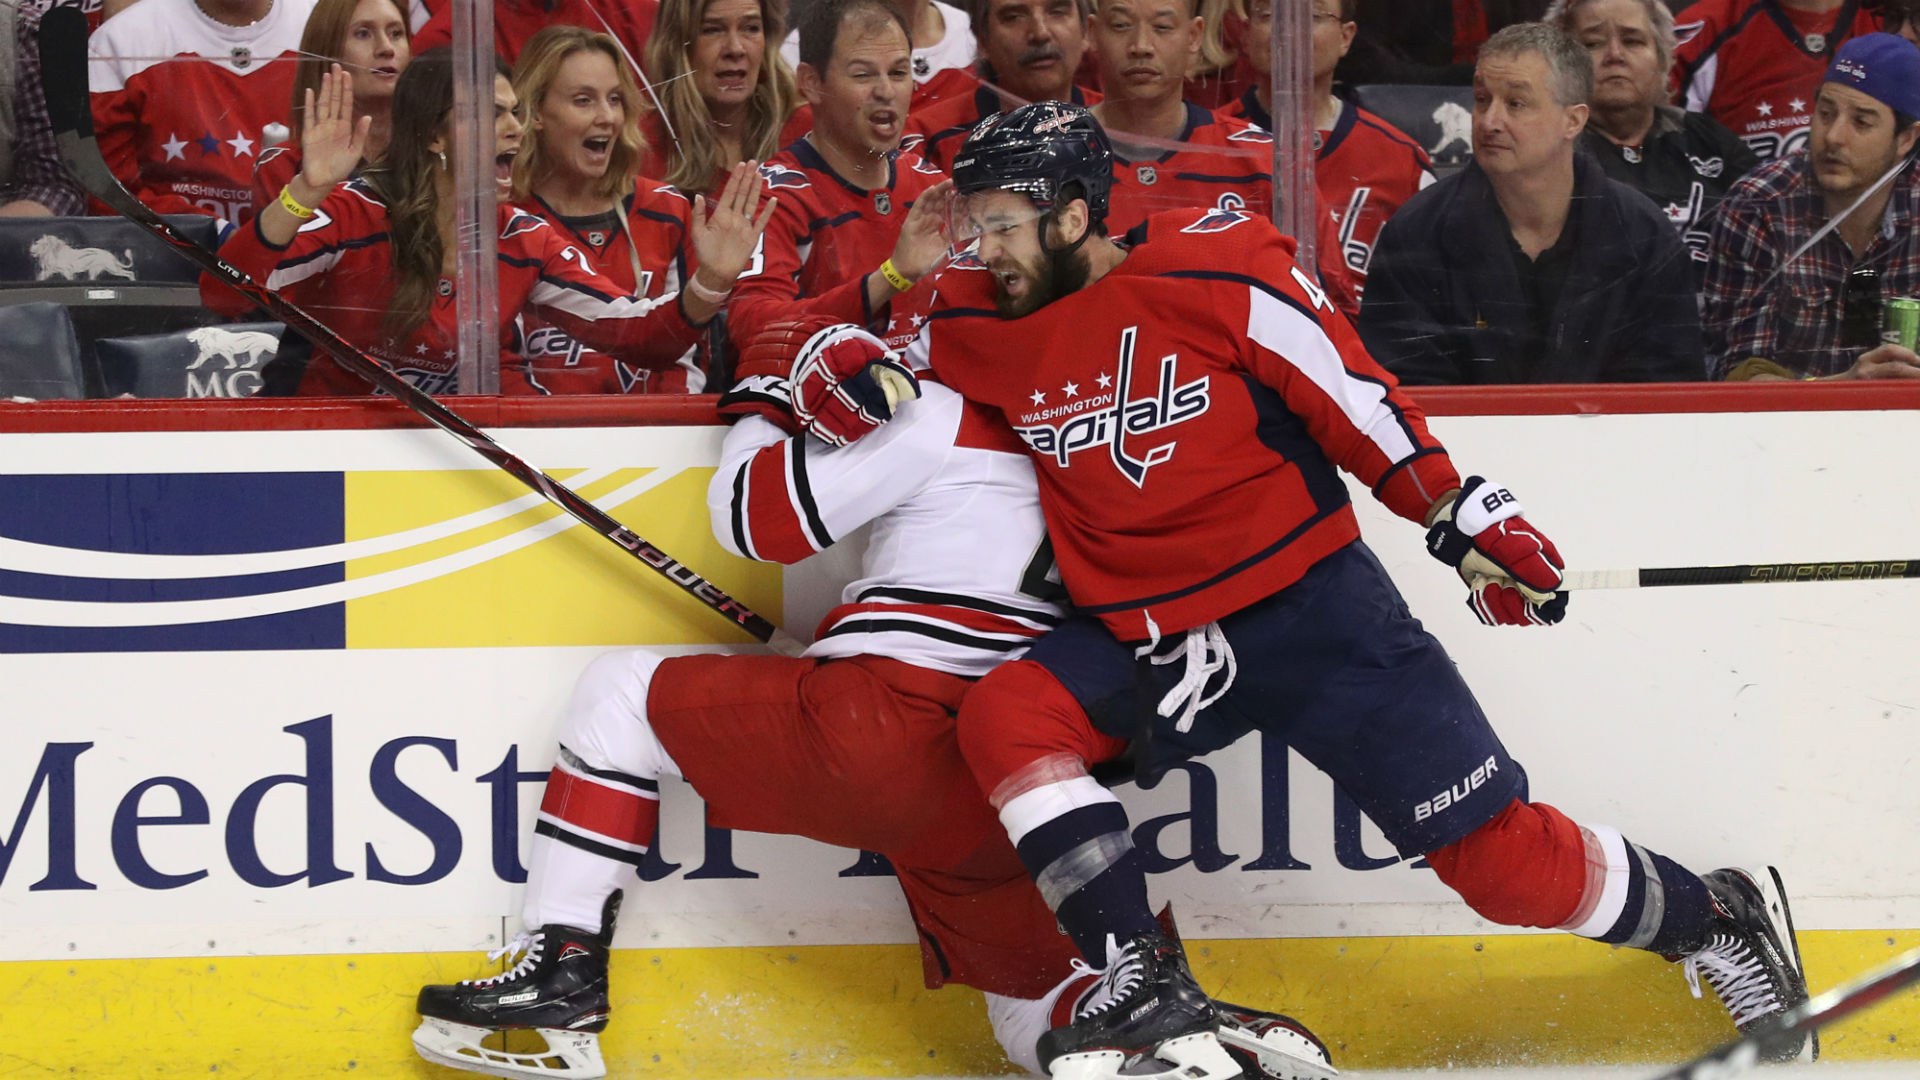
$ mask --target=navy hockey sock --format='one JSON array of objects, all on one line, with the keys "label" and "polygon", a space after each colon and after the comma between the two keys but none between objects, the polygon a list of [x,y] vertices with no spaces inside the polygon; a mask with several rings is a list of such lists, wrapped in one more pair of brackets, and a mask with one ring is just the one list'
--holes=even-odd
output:
[{"label": "navy hockey sock", "polygon": [[1026,831],[1015,847],[1047,904],[1089,963],[1102,968],[1107,960],[1105,940],[1109,933],[1121,939],[1140,933],[1157,933],[1159,929],[1150,909],[1145,886],[1144,871],[1133,847],[1126,813],[1117,801],[1105,801],[1069,810]]},{"label": "navy hockey sock", "polygon": [[1622,912],[1612,926],[1594,938],[1614,945],[1628,945],[1666,956],[1687,955],[1706,944],[1712,915],[1710,893],[1700,877],[1668,858],[1626,840],[1632,866]]}]

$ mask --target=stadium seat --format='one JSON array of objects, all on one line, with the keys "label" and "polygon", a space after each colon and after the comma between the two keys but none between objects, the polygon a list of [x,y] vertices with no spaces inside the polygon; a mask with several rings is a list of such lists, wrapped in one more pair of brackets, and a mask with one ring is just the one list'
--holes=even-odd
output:
[{"label": "stadium seat", "polygon": [[0,307],[0,398],[21,397],[40,399],[77,399],[86,397],[78,342],[70,315],[63,306],[45,301]]},{"label": "stadium seat", "polygon": [[[131,222],[119,217],[73,217],[65,218],[0,218],[0,287],[120,287],[166,285],[197,287],[199,272],[194,265],[174,254],[167,245]],[[217,247],[214,219],[199,215],[176,215],[167,219],[203,248]]]},{"label": "stadium seat", "polygon": [[99,339],[93,345],[103,391],[110,397],[126,394],[141,398],[249,397],[261,390],[264,367],[276,354],[284,327],[275,322],[200,327],[182,332],[152,336]]},{"label": "stadium seat", "polygon": [[1375,84],[1356,87],[1353,96],[1359,106],[1378,115],[1422,145],[1432,158],[1436,174],[1445,177],[1461,170],[1471,158],[1472,88],[1467,86],[1444,86]]}]

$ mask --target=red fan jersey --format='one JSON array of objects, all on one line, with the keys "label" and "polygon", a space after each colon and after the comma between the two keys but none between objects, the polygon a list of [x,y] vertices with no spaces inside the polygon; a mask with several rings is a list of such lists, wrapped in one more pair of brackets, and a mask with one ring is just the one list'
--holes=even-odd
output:
[{"label": "red fan jersey", "polygon": [[1794,152],[1807,143],[1815,93],[1837,47],[1846,39],[1878,29],[1876,21],[1856,0],[1846,0],[1837,10],[1823,13],[1791,10],[1776,0],[1700,0],[1677,17],[1680,103],[1689,111],[1707,113],[1741,137],[1763,162]]},{"label": "red fan jersey", "polygon": [[1271,166],[1272,138],[1265,130],[1243,120],[1218,117],[1188,102],[1186,126],[1176,139],[1186,147],[1166,150],[1156,146],[1128,146],[1126,133],[1110,132],[1114,142],[1114,179],[1107,222],[1110,235],[1121,236],[1153,215],[1167,210],[1192,207],[1231,209],[1251,208],[1266,216],[1272,204]]},{"label": "red fan jersey", "polygon": [[[325,323],[348,342],[389,363],[405,379],[431,394],[455,390],[457,326],[453,281],[442,278],[428,320],[401,340],[386,334],[382,324],[393,286],[388,214],[385,205],[365,183],[355,179],[337,187],[284,249],[269,245],[256,225],[239,229],[220,250],[221,257]],[[498,249],[499,302],[503,366],[511,363],[510,338],[514,313],[530,310],[580,340],[638,363],[671,366],[699,337],[671,293],[654,300],[635,300],[591,267],[585,254],[540,218],[503,205]],[[300,387],[302,394],[353,395],[368,393],[368,384],[317,352]],[[222,314],[239,314],[249,305],[209,276],[201,277],[202,302]]]},{"label": "red fan jersey", "polygon": [[[1320,207],[1332,217],[1337,230],[1337,248],[1324,248],[1319,255],[1323,267],[1337,249],[1353,284],[1355,313],[1378,231],[1402,204],[1436,180],[1429,156],[1419,144],[1380,117],[1343,100],[1332,129],[1318,131],[1315,180]],[[1251,88],[1222,112],[1228,117],[1246,120],[1268,129],[1270,116],[1257,88]]]},{"label": "red fan jersey", "polygon": [[1078,608],[1101,619],[1121,641],[1146,639],[1148,614],[1166,635],[1219,619],[1296,581],[1315,563],[1360,535],[1338,467],[1361,479],[1394,513],[1422,522],[1433,498],[1459,486],[1445,449],[1428,434],[1421,410],[1368,355],[1354,330],[1292,259],[1292,245],[1263,218],[1242,210],[1178,210],[1154,217],[1123,262],[1098,281],[1011,324],[994,313],[992,277],[976,259],[957,260],[938,280],[932,317],[909,362],[928,361],[947,385],[1005,415],[1038,466],[1042,506],[1064,582]]},{"label": "red fan jersey", "polygon": [[945,179],[943,174],[914,154],[895,151],[890,155],[888,184],[866,192],[836,174],[809,141],[802,138],[760,167],[767,193],[780,201],[748,268],[737,281],[729,302],[728,331],[739,347],[770,322],[819,312],[873,329],[897,348],[909,343],[919,324],[910,321],[925,311],[930,294],[929,278],[892,300],[885,310],[868,310],[865,281],[891,255],[903,220],[921,192]]},{"label": "red fan jersey", "polygon": [[[994,89],[982,83],[971,92],[950,97],[926,109],[913,112],[908,119],[902,139],[902,149],[912,151],[943,171],[950,171],[952,162],[966,136],[982,118],[1013,108]],[[1073,86],[1070,101],[1076,104],[1090,107],[1102,100],[1099,93]]]},{"label": "red fan jersey", "polygon": [[[676,293],[693,269],[689,238],[690,200],[672,186],[642,178],[623,202],[628,226],[612,211],[588,217],[565,217],[536,196],[520,208],[547,221],[556,233],[585,255],[590,265],[625,294],[649,300]],[[503,374],[502,391],[511,394],[695,393],[704,388],[704,374],[692,349],[673,368],[658,368],[624,361],[589,348],[534,310],[521,314],[515,350],[519,362]]]},{"label": "red fan jersey", "polygon": [[[641,60],[646,42],[658,16],[659,0],[550,0],[495,0],[493,7],[495,52],[510,65],[516,62],[521,49],[536,32],[548,25],[578,26],[600,33],[609,33],[623,45],[636,64]],[[443,3],[418,30],[412,41],[413,56],[434,47],[452,44],[452,5]]]},{"label": "red fan jersey", "polygon": [[100,150],[113,172],[132,193],[160,213],[204,213],[237,225],[254,214],[253,173],[267,125],[285,125],[295,67],[294,58],[314,0],[277,0],[259,22],[236,28],[214,21],[192,0],[143,0],[103,23],[89,39],[89,73],[93,117]]}]

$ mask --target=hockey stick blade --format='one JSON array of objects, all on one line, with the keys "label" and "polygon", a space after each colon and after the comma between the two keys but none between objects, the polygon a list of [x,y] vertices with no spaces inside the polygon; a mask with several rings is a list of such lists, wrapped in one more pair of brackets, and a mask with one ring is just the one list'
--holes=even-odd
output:
[{"label": "hockey stick blade", "polygon": [[536,469],[456,413],[341,337],[315,318],[257,282],[213,252],[200,247],[125,189],[106,164],[94,135],[89,94],[86,16],[75,6],[60,6],[47,11],[39,27],[39,50],[49,117],[59,149],[71,173],[90,194],[165,243],[187,260],[327,351],[345,368],[387,393],[559,508],[615,544],[748,634],[784,653],[796,656],[803,647],[792,637],[564,485]]},{"label": "hockey stick blade", "polygon": [[1872,560],[1650,568],[1565,572],[1562,588],[1572,590],[1710,585],[1884,580],[1920,578],[1920,559],[1908,560]]},{"label": "hockey stick blade", "polygon": [[1782,1015],[1778,1024],[1751,1033],[1723,1045],[1687,1063],[1660,1074],[1653,1080],[1723,1080],[1743,1074],[1757,1064],[1767,1048],[1795,1046],[1806,1034],[1879,1003],[1920,980],[1920,949],[1913,950],[1884,966],[1815,997]]}]

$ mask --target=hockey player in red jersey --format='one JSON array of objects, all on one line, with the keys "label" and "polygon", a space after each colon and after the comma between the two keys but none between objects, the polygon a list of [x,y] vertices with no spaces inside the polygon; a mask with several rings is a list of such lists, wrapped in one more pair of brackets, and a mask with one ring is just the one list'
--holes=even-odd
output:
[{"label": "hockey player in red jersey", "polygon": [[1700,0],[1677,15],[1679,102],[1687,111],[1706,113],[1741,137],[1763,164],[1805,147],[1815,93],[1838,45],[1855,36],[1877,30],[1877,19],[1857,0]]},{"label": "hockey player in red jersey", "polygon": [[1290,244],[1255,214],[1216,208],[1155,215],[1130,249],[1105,236],[1110,148],[1084,109],[1042,102],[975,129],[955,162],[954,240],[976,244],[941,276],[929,326],[910,354],[955,390],[1005,416],[1036,463],[1050,538],[1077,613],[972,690],[960,714],[960,748],[1063,927],[1106,976],[1116,998],[1042,1040],[1042,1064],[1077,1068],[1094,1049],[1156,1054],[1196,1080],[1233,1072],[1211,1045],[1214,1010],[1148,912],[1143,872],[1122,806],[1086,769],[1129,752],[1142,779],[1257,730],[1279,737],[1333,777],[1406,857],[1420,856],[1485,919],[1501,924],[1553,927],[1674,957],[1709,981],[1742,1029],[1769,1022],[1807,997],[1778,872],[1716,871],[1702,877],[1600,825],[1583,825],[1528,797],[1527,783],[1438,642],[1419,625],[1363,542],[1338,468],[1355,476],[1395,513],[1428,530],[1428,550],[1463,576],[1472,610],[1486,623],[1549,625],[1564,615],[1560,556],[1506,488],[1476,476],[1462,481],[1422,416],[1290,257]]},{"label": "hockey player in red jersey", "polygon": [[[403,75],[396,96],[394,140],[386,160],[360,178],[338,186],[359,160],[369,118],[354,119],[350,83],[337,65],[309,106],[314,117],[303,147],[302,174],[250,225],[238,231],[220,250],[228,261],[319,317],[349,341],[387,362],[405,378],[431,393],[453,390],[456,374],[452,215],[437,213],[452,184],[446,158],[453,93],[449,51],[442,48],[416,58]],[[510,361],[511,314],[527,308],[583,343],[638,363],[671,367],[720,308],[766,224],[771,208],[754,217],[760,194],[749,164],[741,164],[709,215],[701,200],[689,220],[706,284],[649,300],[635,299],[591,268],[583,254],[540,218],[501,205],[498,257],[503,359]],[[496,168],[507,174],[522,136],[512,87],[501,68],[495,79]],[[324,356],[316,356],[301,382],[300,393],[339,395],[369,393],[366,384]],[[202,300],[216,310],[237,315],[245,304],[210,276],[202,276]]]},{"label": "hockey player in red jersey", "polygon": [[[904,346],[917,330],[930,290],[914,287],[945,254],[942,174],[915,155],[897,150],[905,122],[912,70],[905,23],[886,0],[819,0],[800,27],[802,58],[798,85],[814,109],[814,128],[760,168],[768,194],[781,200],[759,251],[741,279],[730,307],[728,329],[738,346],[772,323],[816,314],[871,328],[894,347]],[[934,201],[920,205],[931,190]]]},{"label": "hockey player in red jersey", "polygon": [[[974,680],[1021,651],[1065,615],[1043,528],[1032,466],[1004,423],[937,383],[917,384],[870,333],[817,317],[771,327],[743,351],[740,384],[720,403],[735,418],[707,496],[715,536],[736,555],[792,564],[865,527],[869,535],[861,567],[803,656],[682,655],[637,648],[602,655],[584,671],[559,731],[560,748],[535,825],[516,964],[506,975],[421,990],[415,1045],[429,1061],[506,1076],[576,1079],[604,1075],[596,1037],[609,1021],[607,958],[615,904],[656,833],[661,777],[684,777],[706,802],[709,824],[806,837],[881,853],[891,861],[920,935],[926,984],[963,983],[986,992],[988,1017],[1010,1060],[1038,1072],[1037,1040],[1097,982],[1062,935],[968,771],[954,738],[953,714]],[[1254,1080],[1325,1080],[1333,1075],[1319,1042],[1286,1017],[1224,1006],[1222,1035]],[[538,1065],[488,1047],[482,1038],[501,1028],[539,1029],[554,1053]],[[889,398],[867,362],[871,348],[896,394]]]},{"label": "hockey player in red jersey", "polygon": [[[544,28],[527,43],[515,72],[515,94],[525,103],[533,131],[514,160],[514,202],[545,221],[624,294],[649,300],[680,291],[692,275],[689,229],[691,200],[665,182],[634,175],[641,145],[635,114],[641,102],[639,89],[613,38],[568,25]],[[525,312],[516,329],[518,365],[502,376],[502,392],[541,394],[699,392],[706,383],[697,349],[690,349],[667,369],[626,362],[587,347],[534,312]]]},{"label": "hockey player in red jersey", "polygon": [[259,209],[252,201],[252,173],[270,125],[282,125],[294,75],[294,59],[313,0],[144,0],[103,23],[88,40],[89,76],[94,126],[102,156],[126,189],[158,212],[206,214],[232,225],[245,224]]}]

